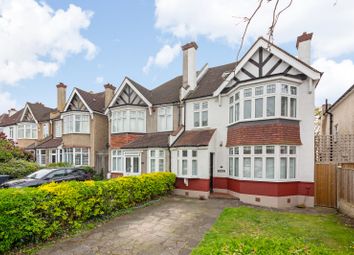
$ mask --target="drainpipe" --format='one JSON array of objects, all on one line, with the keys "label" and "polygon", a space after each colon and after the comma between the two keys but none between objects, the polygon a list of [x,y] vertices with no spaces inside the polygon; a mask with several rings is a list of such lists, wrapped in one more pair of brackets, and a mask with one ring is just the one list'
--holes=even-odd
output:
[{"label": "drainpipe", "polygon": [[325,113],[329,115],[330,123],[329,127],[330,141],[330,161],[333,161],[333,112],[332,114],[329,110],[328,104],[328,100],[326,98],[325,107]]}]

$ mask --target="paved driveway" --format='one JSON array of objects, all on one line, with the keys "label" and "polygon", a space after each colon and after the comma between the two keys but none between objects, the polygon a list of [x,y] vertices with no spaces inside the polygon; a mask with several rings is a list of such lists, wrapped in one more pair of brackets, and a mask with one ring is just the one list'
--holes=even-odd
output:
[{"label": "paved driveway", "polygon": [[189,199],[178,197],[168,197],[157,203],[145,208],[136,209],[131,213],[114,219],[93,230],[74,238],[65,239],[54,244],[39,251],[38,254],[43,255],[61,255],[122,254],[137,254],[148,255],[171,254],[189,254],[202,238],[204,233],[209,229],[224,207],[233,207],[238,206],[238,200],[225,200],[221,199],[201,200]]}]

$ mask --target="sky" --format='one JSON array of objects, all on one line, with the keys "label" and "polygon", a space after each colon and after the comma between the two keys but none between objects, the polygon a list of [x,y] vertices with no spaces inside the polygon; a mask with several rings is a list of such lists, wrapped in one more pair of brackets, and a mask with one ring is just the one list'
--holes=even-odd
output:
[{"label": "sky", "polygon": [[[235,61],[245,23],[242,17],[249,17],[259,0],[132,0],[128,1],[66,0],[0,0],[0,113],[5,112],[12,107],[19,109],[27,102],[41,102],[50,107],[56,107],[56,84],[62,82],[68,85],[67,97],[74,87],[96,92],[103,91],[103,84],[110,83],[118,87],[126,75],[148,88],[153,88],[182,73],[181,45],[195,40],[199,47],[197,51],[197,65],[200,69],[205,63],[214,66]],[[354,83],[354,33],[350,33],[354,25],[354,0],[296,0],[280,17],[274,32],[274,43],[290,53],[296,55],[296,37],[305,31],[314,33],[312,44],[312,66],[324,73],[316,91],[316,105],[322,105],[327,97],[331,104]],[[266,0],[250,25],[241,55],[250,47],[259,36],[267,37],[267,31],[272,19],[273,0],[269,4]],[[287,5],[290,0],[280,0],[279,9]]]}]

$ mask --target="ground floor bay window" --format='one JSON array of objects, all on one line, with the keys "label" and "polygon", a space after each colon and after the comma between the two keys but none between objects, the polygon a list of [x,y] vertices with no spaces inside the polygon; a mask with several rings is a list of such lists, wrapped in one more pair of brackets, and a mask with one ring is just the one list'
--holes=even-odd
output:
[{"label": "ground floor bay window", "polygon": [[64,148],[63,151],[63,161],[75,166],[85,166],[89,165],[89,149],[87,148]]},{"label": "ground floor bay window", "polygon": [[198,150],[190,149],[179,149],[181,150],[177,150],[177,177],[190,178],[194,178],[198,176]]},{"label": "ground floor bay window", "polygon": [[36,159],[38,160],[36,160],[39,165],[46,165],[47,163],[47,150],[45,149],[38,149],[37,152]]},{"label": "ground floor bay window", "polygon": [[279,181],[286,180],[292,180],[296,179],[296,160],[297,162],[296,154],[297,146],[279,145],[257,145],[255,146],[240,146],[229,148],[229,176],[235,178],[255,180]]},{"label": "ground floor bay window", "polygon": [[141,161],[140,152],[131,151],[113,150],[112,149],[111,156],[111,172],[120,173],[121,173],[125,175],[139,175],[141,172]]}]

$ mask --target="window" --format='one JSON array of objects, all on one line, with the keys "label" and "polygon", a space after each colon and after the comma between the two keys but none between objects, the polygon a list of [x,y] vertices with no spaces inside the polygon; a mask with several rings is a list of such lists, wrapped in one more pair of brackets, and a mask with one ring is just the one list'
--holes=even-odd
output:
[{"label": "window", "polygon": [[43,126],[43,138],[45,138],[49,136],[49,124],[48,123],[44,123]]},{"label": "window", "polygon": [[245,98],[253,96],[252,95],[252,88],[247,88],[249,89],[244,89],[244,96]]},{"label": "window", "polygon": [[19,124],[18,127],[18,139],[37,139],[37,125],[34,123],[26,123],[24,124]]},{"label": "window", "polygon": [[204,127],[208,126],[208,102],[202,102],[200,103],[195,103],[193,104],[193,108],[194,114],[193,112],[194,122],[194,127]]},{"label": "window", "polygon": [[64,162],[66,162],[72,165],[77,166],[82,166],[89,165],[89,149],[87,148],[65,148],[64,151]]},{"label": "window", "polygon": [[[272,179],[282,180],[295,179],[296,177],[296,146],[278,145],[257,145],[253,146],[242,146],[229,148],[229,166],[228,173],[230,177],[244,178],[257,180]],[[240,164],[242,168],[240,172]]]},{"label": "window", "polygon": [[288,116],[288,97],[281,97],[281,116],[286,117]]},{"label": "window", "polygon": [[245,100],[244,103],[244,114],[243,118],[245,119],[249,119],[251,118],[252,110],[252,101],[250,100]]},{"label": "window", "polygon": [[124,158],[125,168],[125,174],[128,175],[135,175],[140,174],[141,170],[140,164],[140,156],[139,152],[125,152]]},{"label": "window", "polygon": [[173,129],[173,113],[172,115],[173,107],[171,106],[167,106],[169,107],[162,107],[158,108],[158,131],[169,131]]},{"label": "window", "polygon": [[178,150],[177,153],[177,175],[183,177],[188,178],[192,178],[198,176],[198,150],[184,149],[182,150]]},{"label": "window", "polygon": [[50,159],[49,157],[50,163],[56,163],[60,161],[57,161],[57,151],[56,149],[52,149],[51,151],[50,149]]},{"label": "window", "polygon": [[112,132],[112,133],[129,132],[145,132],[146,128],[145,119],[145,110],[124,109],[126,110],[116,110],[112,112],[111,124]]},{"label": "window", "polygon": [[276,85],[274,84],[269,84],[271,85],[267,85],[267,94],[271,94],[276,92]]},{"label": "window", "polygon": [[267,97],[267,107],[266,105],[267,113],[267,117],[275,116],[275,96],[271,96],[273,97]]},{"label": "window", "polygon": [[62,137],[62,121],[55,121],[55,137]]},{"label": "window", "polygon": [[42,149],[38,149],[40,150],[37,150],[37,161],[39,165],[46,165],[46,156],[47,158],[46,150]]},{"label": "window", "polygon": [[282,88],[281,91],[283,95],[281,97],[281,116],[286,117],[296,118],[297,114],[297,98],[296,100],[297,92],[297,87],[284,84],[282,84]]},{"label": "window", "polygon": [[71,114],[63,116],[64,128],[64,134],[73,133],[89,133],[90,128],[89,119],[89,115],[86,113],[74,113],[76,114]]},{"label": "window", "polygon": [[238,91],[235,95],[230,97],[229,102],[230,106],[229,107],[229,123],[231,123],[239,121],[240,103],[240,98],[239,93]]},{"label": "window", "polygon": [[263,117],[263,98],[257,98],[255,101],[255,118],[259,118]]},{"label": "window", "polygon": [[149,155],[149,169],[151,173],[156,172],[161,172],[165,171],[165,150],[159,150],[155,149],[157,150],[150,150],[148,151]]},{"label": "window", "polygon": [[10,127],[9,130],[9,138],[12,139],[14,138],[14,127]]},{"label": "window", "polygon": [[120,150],[112,150],[112,162],[111,171],[114,172],[123,172],[123,160],[122,151]]}]

